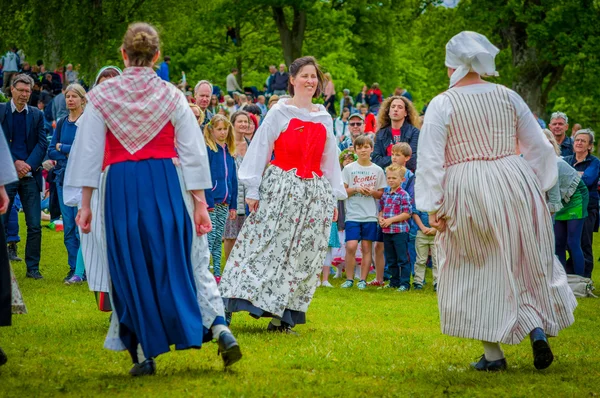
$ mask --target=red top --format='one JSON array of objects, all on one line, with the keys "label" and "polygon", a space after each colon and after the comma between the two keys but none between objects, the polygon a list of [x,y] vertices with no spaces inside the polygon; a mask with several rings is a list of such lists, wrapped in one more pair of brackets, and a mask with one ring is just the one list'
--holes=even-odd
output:
[{"label": "red top", "polygon": [[387,155],[390,156],[392,155],[392,148],[396,143],[400,142],[401,136],[401,130],[399,129],[391,129],[392,135],[392,143],[388,146],[387,151]]},{"label": "red top", "polygon": [[305,121],[294,118],[290,120],[287,130],[283,131],[274,144],[274,151],[275,159],[270,163],[286,171],[296,168],[296,175],[301,178],[306,179],[311,179],[316,175],[322,178],[321,161],[327,136],[326,128],[323,124]]},{"label": "red top", "polygon": [[368,113],[365,118],[365,133],[371,132],[375,132],[375,128],[376,122],[375,115],[371,113]]},{"label": "red top", "polygon": [[133,154],[129,153],[121,144],[110,130],[107,132],[104,161],[102,169],[104,170],[107,166],[117,163],[128,161],[139,161],[149,159],[160,159],[173,158],[178,157],[175,148],[175,134],[174,127],[171,122],[168,122],[158,135],[154,138],[144,147]]}]

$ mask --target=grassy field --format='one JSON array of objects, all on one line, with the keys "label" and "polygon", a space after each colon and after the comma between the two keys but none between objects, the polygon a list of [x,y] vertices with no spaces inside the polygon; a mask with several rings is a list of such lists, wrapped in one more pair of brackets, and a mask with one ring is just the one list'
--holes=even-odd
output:
[{"label": "grassy field", "polygon": [[[132,378],[127,373],[131,366],[128,354],[109,351],[101,348],[108,326],[108,314],[96,310],[94,297],[86,286],[65,286],[62,281],[68,269],[62,234],[44,229],[41,270],[46,278],[41,281],[25,280],[25,263],[13,264],[30,314],[13,317],[13,328],[0,328],[0,345],[9,355],[9,362],[0,369],[0,396],[14,397],[41,396],[246,396],[454,396],[544,396],[587,397],[600,395],[600,299],[581,299],[576,314],[576,323],[551,342],[556,359],[553,365],[545,371],[535,370],[528,340],[517,346],[504,346],[509,369],[501,374],[485,374],[470,370],[468,364],[483,353],[479,342],[443,336],[440,332],[436,297],[429,283],[424,291],[401,293],[370,288],[365,291],[319,288],[308,314],[308,323],[297,327],[300,336],[270,334],[266,332],[267,320],[255,320],[245,314],[234,314],[232,329],[242,347],[244,358],[225,373],[214,342],[198,350],[173,352],[157,358],[158,372],[154,377]],[[24,243],[18,248],[23,256]],[[600,255],[600,244],[595,254]]]}]

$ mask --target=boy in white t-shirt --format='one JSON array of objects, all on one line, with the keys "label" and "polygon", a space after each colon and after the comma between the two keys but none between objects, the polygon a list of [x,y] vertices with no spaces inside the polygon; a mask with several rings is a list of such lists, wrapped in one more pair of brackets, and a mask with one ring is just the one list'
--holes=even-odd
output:
[{"label": "boy in white t-shirt", "polygon": [[342,175],[348,197],[346,201],[346,255],[345,259],[347,280],[342,284],[341,288],[351,288],[354,282],[353,280],[355,264],[355,256],[359,241],[361,241],[362,257],[361,278],[358,284],[359,289],[366,289],[366,281],[372,262],[372,243],[377,239],[378,231],[378,201],[381,197],[386,186],[386,179],[383,170],[371,161],[370,157],[373,150],[373,141],[368,136],[359,136],[354,142],[354,148],[359,160],[346,166],[342,171]]}]

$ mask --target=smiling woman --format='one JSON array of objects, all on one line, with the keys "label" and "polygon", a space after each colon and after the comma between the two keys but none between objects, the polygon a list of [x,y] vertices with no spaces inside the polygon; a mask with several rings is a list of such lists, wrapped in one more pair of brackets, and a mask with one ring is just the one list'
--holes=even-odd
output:
[{"label": "smiling woman", "polygon": [[337,146],[331,117],[323,106],[313,106],[312,99],[319,96],[323,85],[323,75],[313,56],[296,59],[290,66],[289,90],[293,98],[280,100],[268,113],[255,135],[239,170],[239,179],[247,189],[246,200],[251,212],[240,232],[227,263],[220,287],[227,312],[247,311],[254,317],[273,317],[267,330],[288,333],[297,324],[305,323],[307,310],[317,286],[319,273],[327,251],[331,223],[337,218],[334,198],[342,199],[346,198],[337,157]]}]

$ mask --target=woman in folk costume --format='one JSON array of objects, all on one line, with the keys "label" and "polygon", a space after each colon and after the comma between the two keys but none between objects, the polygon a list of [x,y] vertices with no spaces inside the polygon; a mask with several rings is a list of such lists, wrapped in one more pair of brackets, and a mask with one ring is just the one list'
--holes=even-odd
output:
[{"label": "woman in folk costume", "polygon": [[331,117],[322,105],[313,105],[312,99],[320,96],[324,81],[322,73],[314,57],[301,57],[290,65],[289,91],[293,97],[280,100],[269,112],[257,131],[240,167],[238,178],[246,187],[246,200],[251,212],[244,224],[227,262],[220,286],[227,312],[247,311],[254,317],[273,317],[267,330],[289,332],[297,324],[305,324],[305,314],[318,284],[318,277],[327,251],[331,224],[337,217],[336,199],[343,199],[347,197],[342,181]]},{"label": "woman in folk costume", "polygon": [[154,373],[156,366],[153,358],[168,351],[173,344],[177,349],[196,348],[215,336],[226,367],[241,359],[241,352],[235,339],[226,326],[222,302],[215,282],[208,269],[208,249],[205,234],[212,229],[203,190],[211,188],[206,149],[202,134],[183,94],[170,84],[159,79],[152,67],[160,55],[158,34],[152,26],[144,23],[131,24],[126,33],[121,51],[126,67],[122,75],[106,81],[88,93],[88,106],[81,121],[77,140],[70,159],[72,166],[66,185],[83,187],[78,223],[84,233],[90,232],[92,219],[90,204],[93,189],[98,188],[100,172],[104,169],[101,202],[104,210],[107,253],[111,282],[110,292],[114,311],[105,347],[112,349],[127,349],[135,365],[130,372],[134,376]]},{"label": "woman in folk costume", "polygon": [[[557,182],[557,169],[554,151],[529,109],[519,95],[503,86],[484,82],[480,76],[496,76],[494,59],[499,50],[490,43],[486,37],[474,32],[462,32],[451,39],[446,48],[446,64],[450,78],[450,89],[434,98],[428,107],[420,138],[415,192],[417,209],[430,213],[431,224],[440,231],[436,238],[439,266],[438,300],[443,334],[483,341],[484,354],[478,363],[471,364],[476,370],[504,370],[507,364],[499,343],[517,344],[529,334],[533,349],[534,364],[537,369],[544,369],[552,363],[553,357],[546,335],[553,336],[574,322],[573,313],[577,303],[568,285],[564,270],[554,255],[554,242],[552,221],[543,194]],[[523,157],[516,155],[517,140]]]}]

